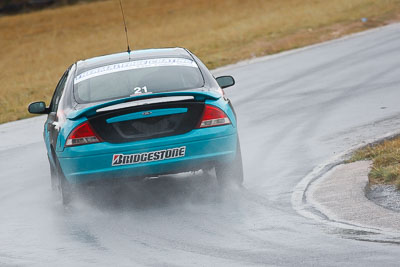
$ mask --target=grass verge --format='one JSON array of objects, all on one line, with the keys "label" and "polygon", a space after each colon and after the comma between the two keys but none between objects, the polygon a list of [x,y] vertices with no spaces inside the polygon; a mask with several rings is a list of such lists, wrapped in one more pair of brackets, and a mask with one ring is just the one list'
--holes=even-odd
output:
[{"label": "grass verge", "polygon": [[383,143],[372,146],[368,146],[359,150],[357,150],[349,161],[352,162],[360,160],[372,160],[373,164],[372,168],[369,174],[369,180],[370,184],[389,184],[396,185],[399,190],[400,188],[400,137],[390,140],[384,141]]},{"label": "grass verge", "polygon": [[[386,24],[400,19],[400,0],[283,0],[279,1],[269,0],[217,0],[131,0],[123,1],[128,25],[131,47],[135,49],[158,47],[183,46],[194,52],[211,68],[233,63],[245,59],[274,53],[336,38],[346,34]],[[25,14],[0,17],[0,123],[30,117],[25,108],[28,103],[37,100],[44,100],[48,103],[58,79],[67,67],[76,60],[125,50],[125,39],[118,0],[110,0],[63,7]],[[363,17],[369,18],[365,24],[360,21]]]}]

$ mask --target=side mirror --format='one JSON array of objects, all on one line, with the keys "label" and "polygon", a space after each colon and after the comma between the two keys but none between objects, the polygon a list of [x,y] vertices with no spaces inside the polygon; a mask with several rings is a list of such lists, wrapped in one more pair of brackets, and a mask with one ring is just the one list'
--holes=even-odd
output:
[{"label": "side mirror", "polygon": [[41,101],[39,102],[35,102],[31,103],[28,107],[28,111],[33,114],[48,114],[48,108],[47,110],[45,102]]},{"label": "side mirror", "polygon": [[235,84],[235,81],[233,77],[231,76],[219,76],[221,77],[217,77],[216,80],[219,85],[222,89],[225,88],[232,86]]}]

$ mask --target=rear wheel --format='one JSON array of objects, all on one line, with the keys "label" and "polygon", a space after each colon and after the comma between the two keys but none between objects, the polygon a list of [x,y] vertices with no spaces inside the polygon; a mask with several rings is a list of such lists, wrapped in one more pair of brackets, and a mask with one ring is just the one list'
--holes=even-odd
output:
[{"label": "rear wheel", "polygon": [[67,205],[71,202],[72,198],[72,187],[63,175],[61,173],[60,182],[60,189],[62,200],[63,205]]},{"label": "rear wheel", "polygon": [[215,168],[217,180],[220,185],[220,186],[224,187],[232,185],[240,187],[243,183],[243,170],[241,153],[240,144],[238,140],[236,155],[234,161],[227,163],[222,163],[218,164]]},{"label": "rear wheel", "polygon": [[[57,180],[58,189],[59,189],[61,196],[63,205],[67,205],[71,202],[72,198],[72,192],[73,194],[72,186],[66,179],[62,171],[59,163],[57,159],[55,159],[56,162],[56,166],[53,171],[55,172],[55,180]],[[52,180],[52,187],[53,185],[53,178]]]},{"label": "rear wheel", "polygon": [[51,180],[51,187],[53,191],[56,191],[58,186],[58,179],[56,171],[54,166],[53,165],[50,161],[49,159],[50,172]]}]

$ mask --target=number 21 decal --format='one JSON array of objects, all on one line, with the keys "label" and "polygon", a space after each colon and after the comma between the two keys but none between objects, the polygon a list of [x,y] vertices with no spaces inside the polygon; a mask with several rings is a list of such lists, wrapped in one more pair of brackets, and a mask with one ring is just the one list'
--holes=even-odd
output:
[{"label": "number 21 decal", "polygon": [[146,86],[142,86],[144,87],[136,87],[132,90],[134,90],[134,94],[136,94],[147,93],[148,91]]}]

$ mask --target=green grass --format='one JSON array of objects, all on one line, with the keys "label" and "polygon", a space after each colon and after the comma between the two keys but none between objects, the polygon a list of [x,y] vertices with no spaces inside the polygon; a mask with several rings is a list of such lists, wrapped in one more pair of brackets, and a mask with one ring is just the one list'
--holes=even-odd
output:
[{"label": "green grass", "polygon": [[400,137],[391,140],[387,140],[381,144],[379,144],[372,146],[368,146],[359,150],[355,152],[349,161],[351,162],[361,160],[372,160],[373,164],[372,168],[369,174],[369,180],[370,184],[389,184],[396,185],[399,190],[400,188]]},{"label": "green grass", "polygon": [[[266,55],[340,37],[346,34],[363,30],[399,20],[400,14],[400,0],[249,0],[245,1],[239,0],[131,0],[123,1],[132,49],[181,46],[191,49],[210,69],[253,57]],[[24,14],[0,17],[0,123],[21,119],[31,116],[25,109],[29,102],[43,100],[48,103],[59,78],[68,66],[77,60],[126,50],[121,14],[118,0],[109,0],[50,9]],[[368,22],[363,24],[360,19],[367,16]]]}]

